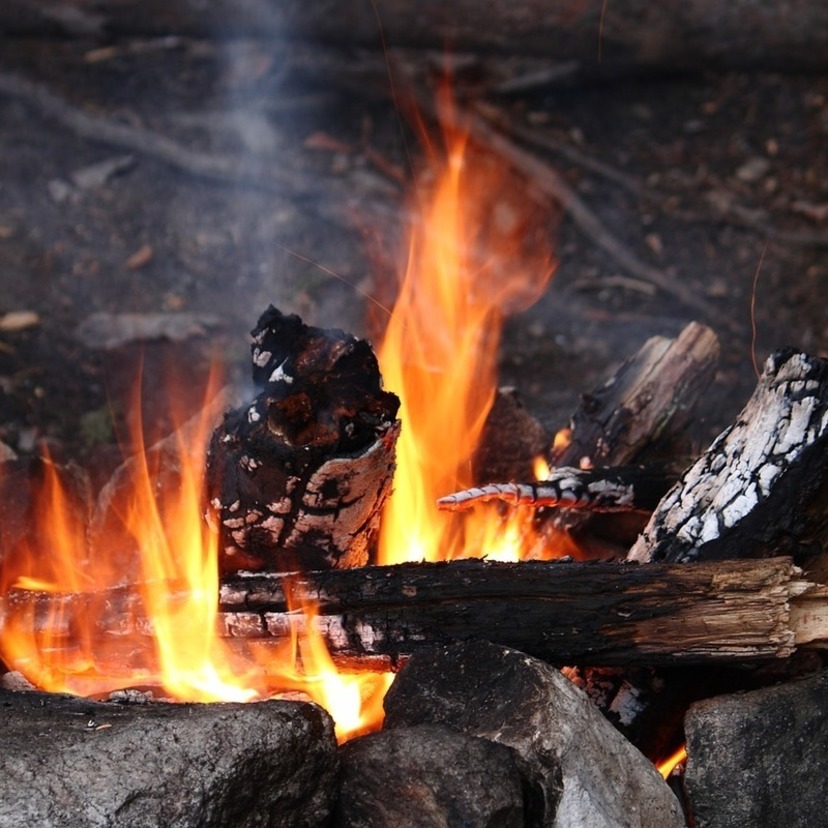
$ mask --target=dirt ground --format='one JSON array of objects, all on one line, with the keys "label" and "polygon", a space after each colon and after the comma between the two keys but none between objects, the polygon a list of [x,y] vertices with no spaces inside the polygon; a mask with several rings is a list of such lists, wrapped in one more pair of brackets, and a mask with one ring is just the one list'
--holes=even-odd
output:
[{"label": "dirt ground", "polygon": [[[152,421],[163,431],[159,375],[172,354],[178,357],[181,387],[198,386],[216,355],[232,376],[244,376],[248,332],[269,302],[312,323],[366,333],[366,294],[387,294],[393,270],[408,177],[404,133],[416,157],[416,142],[402,125],[375,59],[251,41],[220,43],[171,39],[102,45],[78,41],[6,41],[0,53],[0,73],[12,86],[0,85],[0,411],[0,440],[25,458],[47,441],[60,454],[94,465],[109,457],[116,437],[108,418],[128,419],[128,386],[141,352]],[[674,335],[692,318],[711,324],[722,340],[721,370],[699,417],[701,439],[711,436],[739,410],[756,382],[751,359],[751,308],[755,304],[757,358],[788,345],[828,357],[828,77],[759,74],[615,74],[608,66],[599,77],[578,76],[511,94],[496,94],[486,78],[492,67],[473,65],[474,84],[508,120],[558,148],[530,150],[558,172],[629,251],[692,291],[706,307],[690,307],[617,262],[567,214],[548,223],[559,263],[552,285],[536,306],[508,323],[502,351],[502,381],[519,387],[531,411],[552,429],[563,424],[580,397],[652,334]],[[175,140],[185,150],[182,163],[161,162],[146,131]],[[243,176],[192,169],[207,154],[245,166]],[[50,115],[20,79],[37,83],[70,106]],[[139,135],[135,147],[94,130],[100,122],[122,126],[120,134]],[[140,314],[127,328],[123,317],[92,317],[99,314]],[[514,77],[522,68],[508,65],[497,71]]]}]

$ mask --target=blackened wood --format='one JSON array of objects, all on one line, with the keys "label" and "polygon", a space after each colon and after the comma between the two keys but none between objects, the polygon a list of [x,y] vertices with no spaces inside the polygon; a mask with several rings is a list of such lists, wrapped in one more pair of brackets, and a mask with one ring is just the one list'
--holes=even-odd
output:
[{"label": "blackened wood", "polygon": [[667,466],[632,466],[606,469],[577,469],[569,467],[556,467],[543,481],[530,483],[506,483],[481,485],[439,498],[436,505],[443,511],[457,511],[469,509],[480,503],[496,501],[515,506],[552,507],[581,510],[588,512],[626,512],[643,510],[651,512],[678,476]]},{"label": "blackened wood", "polygon": [[212,512],[221,534],[220,568],[225,572],[245,569],[278,571],[300,567],[314,569],[330,566],[366,565],[377,533],[381,508],[390,490],[394,465],[394,447],[399,428],[396,418],[399,401],[395,395],[383,390],[377,360],[368,342],[339,331],[306,326],[296,315],[287,316],[270,306],[252,332],[253,379],[260,391],[252,402],[227,414],[212,438],[208,459],[208,482]]},{"label": "blackened wood", "polygon": [[[487,639],[555,663],[602,664],[675,664],[710,660],[751,661],[790,655],[799,639],[791,624],[791,601],[810,587],[789,559],[769,559],[761,561],[731,561],[688,566],[544,562],[511,564],[471,560],[317,572],[299,576],[261,575],[239,576],[222,585],[220,606],[228,635],[240,618],[246,619],[245,635],[285,637],[295,616],[289,612],[285,594],[286,587],[318,606],[317,623],[334,655],[355,657],[381,655],[400,658],[428,645],[454,640]],[[809,630],[809,635],[828,638],[828,623]]]},{"label": "blackened wood", "polygon": [[770,356],[755,391],[734,424],[724,431],[664,498],[628,555],[630,560],[680,562],[742,556],[758,557],[782,554],[804,554],[823,551],[828,545],[828,507],[825,496],[828,472],[828,361],[787,349]]},{"label": "blackened wood", "polygon": [[652,337],[599,388],[583,396],[579,407],[572,416],[569,427],[568,441],[553,449],[550,459],[553,466],[621,466],[638,462],[644,452],[665,439],[672,439],[686,428],[693,416],[698,399],[712,381],[718,361],[719,347],[716,335],[706,326],[694,322],[687,325],[675,339]]},{"label": "blackened wood", "polygon": [[[316,605],[315,627],[321,630],[335,659],[367,667],[390,664],[424,647],[454,640],[487,639],[556,663],[606,665],[645,665],[768,660],[789,655],[796,646],[825,646],[828,641],[828,589],[809,583],[788,557],[757,560],[730,560],[691,565],[542,562],[505,563],[476,560],[363,567],[306,573],[250,573],[228,576],[220,590],[219,630],[242,646],[255,639],[258,647],[272,641],[275,651],[291,634],[292,626],[308,623],[295,609],[297,600]],[[87,617],[90,607],[104,607],[97,624],[98,632],[118,645],[131,634],[149,635],[149,627],[137,588],[122,587],[96,593],[57,595],[12,589],[3,598],[3,611],[8,619],[21,612],[31,618],[35,634],[48,630],[53,646],[71,645],[78,620]],[[182,587],[170,584],[167,591],[173,606]]]}]

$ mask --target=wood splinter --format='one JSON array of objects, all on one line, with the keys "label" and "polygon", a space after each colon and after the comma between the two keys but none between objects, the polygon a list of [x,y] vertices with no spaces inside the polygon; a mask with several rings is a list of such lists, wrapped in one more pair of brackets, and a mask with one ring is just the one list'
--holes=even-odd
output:
[{"label": "wood splinter", "polygon": [[458,511],[470,509],[479,503],[498,501],[511,506],[552,507],[600,512],[652,511],[677,476],[666,468],[637,466],[605,469],[592,469],[586,470],[569,467],[560,467],[552,470],[545,480],[533,483],[495,483],[474,487],[444,496],[437,500],[438,508],[445,511]]}]

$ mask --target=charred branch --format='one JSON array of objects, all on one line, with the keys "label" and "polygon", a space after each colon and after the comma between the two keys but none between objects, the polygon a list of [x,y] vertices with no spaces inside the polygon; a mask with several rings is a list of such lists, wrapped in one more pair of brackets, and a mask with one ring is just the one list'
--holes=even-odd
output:
[{"label": "charred branch", "polygon": [[544,481],[535,483],[512,483],[490,484],[474,487],[439,498],[437,504],[441,510],[456,511],[469,509],[480,503],[496,501],[513,506],[551,507],[582,510],[589,512],[609,512],[652,511],[677,477],[669,468],[660,466],[639,466],[587,470],[568,467],[556,467]]}]

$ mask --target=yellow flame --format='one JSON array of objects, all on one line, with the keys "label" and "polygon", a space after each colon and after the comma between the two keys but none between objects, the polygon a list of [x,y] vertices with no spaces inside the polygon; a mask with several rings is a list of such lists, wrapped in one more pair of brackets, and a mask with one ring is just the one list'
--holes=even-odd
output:
[{"label": "yellow flame", "polygon": [[[43,690],[97,696],[131,685],[159,685],[166,696],[183,701],[251,701],[287,690],[300,691],[332,712],[340,740],[376,725],[382,718],[381,700],[390,682],[389,674],[340,674],[313,623],[315,613],[311,605],[300,607],[290,646],[270,650],[263,660],[255,646],[233,648],[218,632],[219,575],[217,537],[202,517],[204,456],[212,423],[206,418],[177,430],[166,464],[149,461],[154,452],[143,447],[136,403],[134,444],[141,450],[130,460],[122,498],[114,500],[108,531],[96,536],[96,549],[86,549],[86,521],[77,504],[71,502],[53,464],[47,463],[38,502],[38,524],[44,527],[36,543],[5,551],[0,574],[0,657]],[[111,609],[111,592],[127,580],[134,585],[132,595],[141,608]],[[37,601],[16,601],[7,593],[11,587],[41,592]],[[148,619],[149,630],[137,628],[132,614]],[[137,562],[122,553],[127,544],[136,548]]]},{"label": "yellow flame", "polygon": [[678,749],[669,757],[665,760],[659,763],[656,767],[665,780],[669,777],[677,766],[685,762],[687,758],[686,746],[683,746]]},{"label": "yellow flame", "polygon": [[430,199],[420,192],[412,224],[408,261],[394,310],[378,353],[385,385],[400,396],[403,428],[398,444],[394,494],[384,511],[380,547],[380,563],[391,563],[485,555],[513,559],[520,555],[522,527],[503,530],[503,520],[495,509],[475,510],[470,518],[437,511],[434,504],[438,496],[473,485],[472,459],[496,393],[496,362],[505,311],[528,306],[540,295],[552,271],[549,249],[532,227],[531,204],[516,187],[502,163],[470,150],[467,131],[458,122],[449,97],[443,92],[441,111],[447,112],[445,158],[431,157],[431,167],[439,172]]}]

